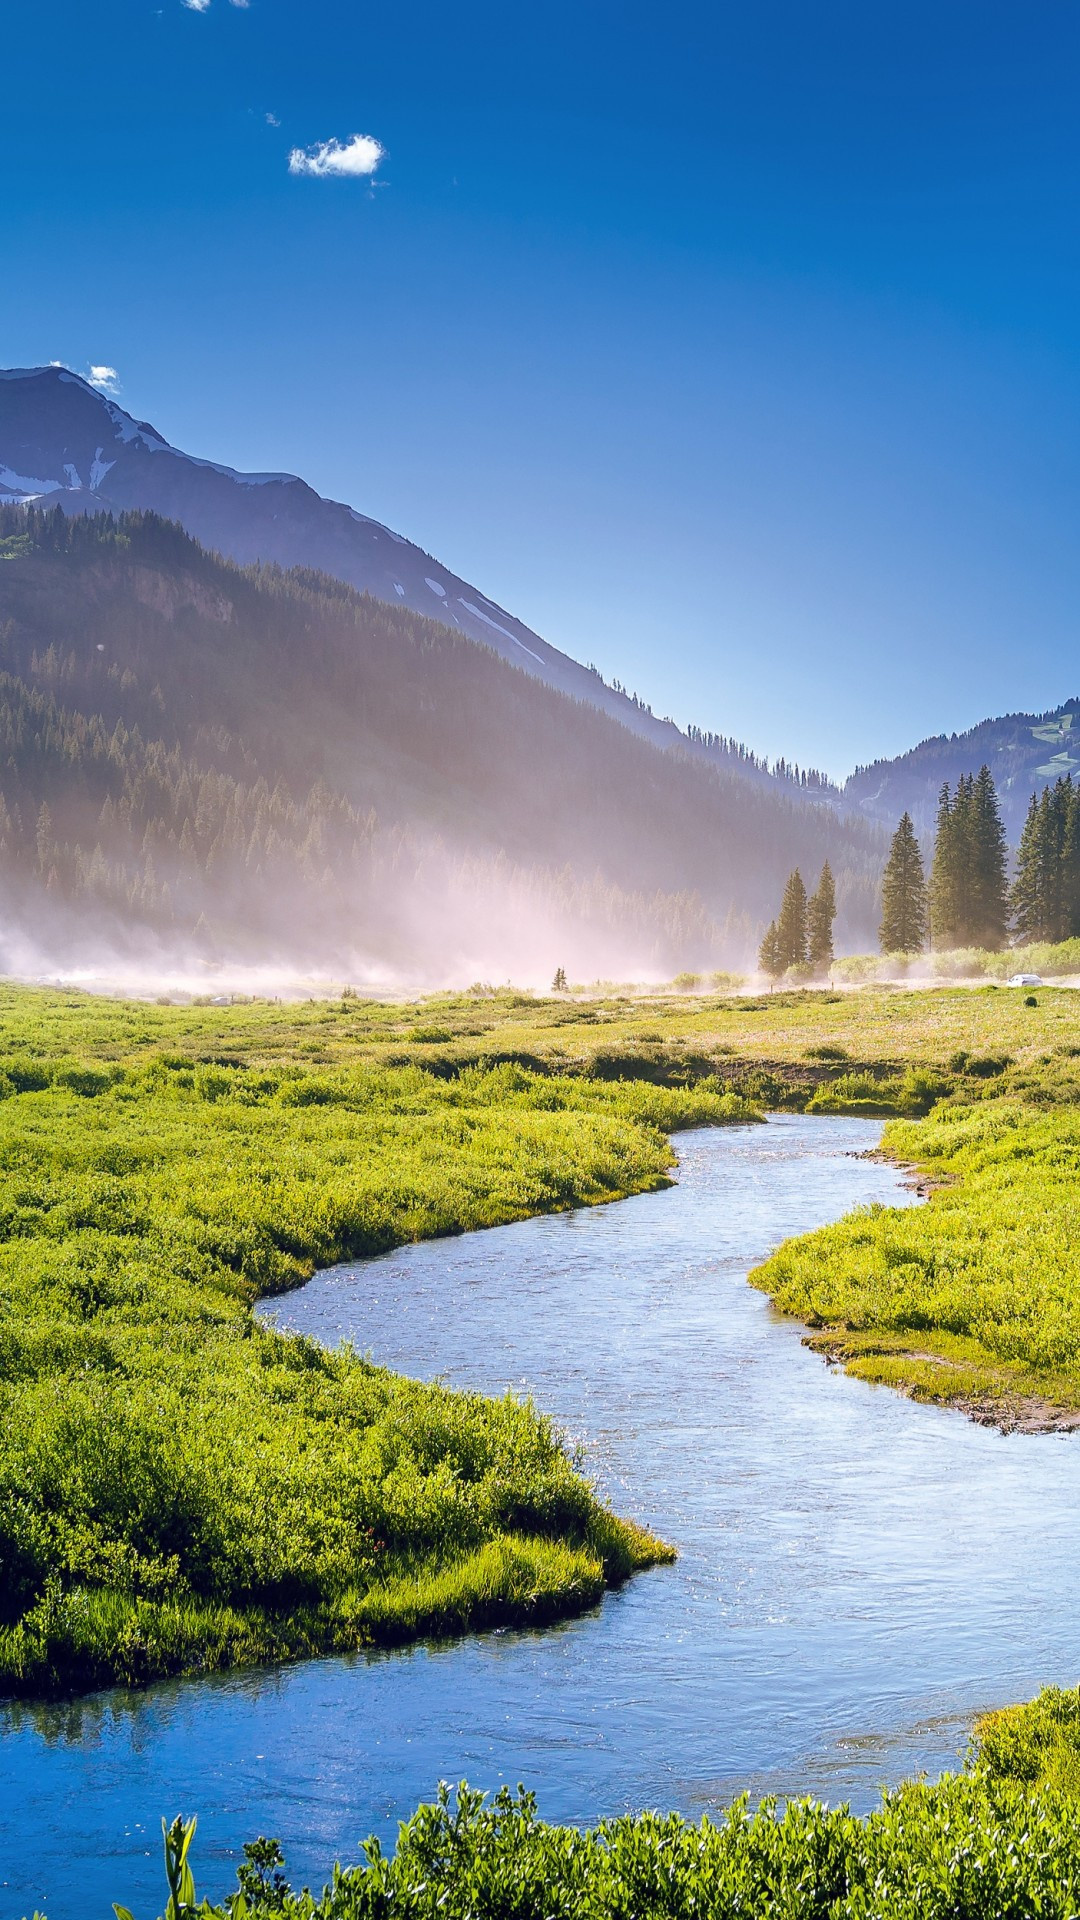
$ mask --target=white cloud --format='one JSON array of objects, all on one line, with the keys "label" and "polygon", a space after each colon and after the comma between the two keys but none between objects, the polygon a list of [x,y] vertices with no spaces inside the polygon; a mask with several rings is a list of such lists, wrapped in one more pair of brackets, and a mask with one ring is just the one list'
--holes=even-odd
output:
[{"label": "white cloud", "polygon": [[210,0],[181,0],[185,8],[201,13],[207,11],[210,4]]},{"label": "white cloud", "polygon": [[117,369],[108,366],[98,365],[91,365],[88,374],[88,380],[90,384],[108,395],[115,395],[119,390],[119,383]]},{"label": "white cloud", "polygon": [[366,178],[372,176],[386,153],[380,142],[370,135],[354,135],[345,141],[332,139],[306,149],[294,148],[289,155],[288,165],[290,174],[319,177],[343,177]]},{"label": "white cloud", "polygon": [[271,112],[267,112],[265,116],[266,124],[274,128],[279,128],[281,124],[279,117]]}]

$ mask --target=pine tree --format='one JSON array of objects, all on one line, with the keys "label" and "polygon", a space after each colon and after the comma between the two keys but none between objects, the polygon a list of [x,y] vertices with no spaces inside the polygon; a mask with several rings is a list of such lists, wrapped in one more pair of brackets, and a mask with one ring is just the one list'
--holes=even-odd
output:
[{"label": "pine tree", "polygon": [[1008,919],[1007,847],[994,784],[989,768],[985,765],[976,776],[962,774],[951,797],[947,783],[941,789],[930,891],[931,928],[934,945],[939,948],[977,946],[998,950],[1006,942]]},{"label": "pine tree", "polygon": [[1039,796],[1032,794],[1017,854],[1016,874],[1011,892],[1010,901],[1016,933],[1024,940],[1038,940],[1043,938],[1044,914],[1042,845],[1043,841],[1043,812]]},{"label": "pine tree", "polygon": [[830,867],[827,861],[823,865],[817,889],[807,904],[807,955],[809,964],[816,974],[826,974],[834,959],[833,942],[833,927],[836,911],[835,887]]},{"label": "pine tree", "polygon": [[1031,798],[1018,852],[1016,876],[1009,896],[1016,934],[1022,939],[1057,942],[1075,936],[1080,927],[1080,795],[1068,775]]},{"label": "pine tree", "polygon": [[1073,786],[1070,774],[1063,784],[1068,789],[1062,849],[1061,904],[1061,939],[1076,938],[1080,933],[1080,792]]},{"label": "pine tree", "polygon": [[1007,843],[991,771],[985,764],[969,787],[969,860],[965,865],[970,876],[964,943],[998,952],[1006,944],[1008,927]]},{"label": "pine tree", "polygon": [[763,938],[759,952],[759,968],[774,981],[785,970],[780,955],[776,922],[772,921],[769,925]]},{"label": "pine tree", "polygon": [[893,837],[882,883],[882,918],[879,937],[882,953],[918,953],[925,947],[928,928],[928,909],[927,890],[921,853],[910,815],[906,810]]},{"label": "pine tree", "polygon": [[776,924],[777,948],[782,972],[790,967],[805,965],[807,958],[808,925],[806,889],[797,868],[791,874],[786,883],[779,916]]},{"label": "pine tree", "polygon": [[956,946],[959,919],[958,848],[958,823],[948,784],[944,783],[940,791],[929,893],[930,925],[933,944],[940,949]]}]

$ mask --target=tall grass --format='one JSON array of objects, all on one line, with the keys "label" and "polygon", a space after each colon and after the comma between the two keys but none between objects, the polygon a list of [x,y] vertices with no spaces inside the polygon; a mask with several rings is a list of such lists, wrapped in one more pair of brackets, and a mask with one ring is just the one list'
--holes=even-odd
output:
[{"label": "tall grass", "polygon": [[[144,1012],[112,1013],[111,1046],[58,1055],[44,1043],[27,996],[22,1030],[11,1020],[0,1080],[0,1687],[34,1693],[85,1687],[576,1612],[634,1569],[669,1556],[656,1538],[609,1515],[574,1469],[556,1433],[532,1406],[408,1382],[350,1353],[334,1354],[259,1326],[252,1305],[335,1259],[655,1188],[670,1179],[669,1129],[747,1117],[746,1103],[724,1091],[550,1079],[509,1062],[442,1078],[415,1066],[303,1064],[303,1023],[286,1061],[139,1048],[123,1035]],[[288,1022],[270,1010],[250,1030],[281,1045]],[[66,1029],[69,1048],[81,1038],[77,1007]]]}]

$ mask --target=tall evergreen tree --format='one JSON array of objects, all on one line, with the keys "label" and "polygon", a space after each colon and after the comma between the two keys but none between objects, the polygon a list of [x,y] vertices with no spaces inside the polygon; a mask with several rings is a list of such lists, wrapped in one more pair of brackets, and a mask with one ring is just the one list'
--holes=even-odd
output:
[{"label": "tall evergreen tree", "polygon": [[880,945],[883,953],[918,953],[925,947],[928,928],[928,908],[927,889],[921,853],[910,815],[906,810],[893,837],[882,883],[882,917],[880,929]]},{"label": "tall evergreen tree", "polygon": [[977,776],[961,775],[952,796],[946,783],[941,789],[930,890],[930,915],[933,944],[939,948],[975,946],[997,949],[1006,943],[1008,919],[1007,848],[995,788],[989,768],[985,765]]},{"label": "tall evergreen tree", "polygon": [[933,945],[940,949],[956,946],[960,917],[960,887],[958,871],[958,823],[949,787],[946,782],[940,790],[929,893],[930,926]]},{"label": "tall evergreen tree", "polygon": [[1017,853],[1016,871],[1010,898],[1015,930],[1023,940],[1039,940],[1044,938],[1045,908],[1043,889],[1043,848],[1044,826],[1042,801],[1046,796],[1033,795],[1030,801]]},{"label": "tall evergreen tree", "polygon": [[1058,942],[1080,933],[1080,795],[1068,775],[1031,799],[1018,851],[1016,876],[1009,896],[1015,930],[1021,939]]},{"label": "tall evergreen tree", "polygon": [[807,956],[809,964],[816,974],[823,974],[827,972],[834,958],[833,941],[833,925],[836,913],[835,887],[830,867],[827,860],[823,865],[817,888],[807,904]]},{"label": "tall evergreen tree", "polygon": [[1061,939],[1080,937],[1080,790],[1074,787],[1070,775],[1061,783],[1067,790],[1061,861]]},{"label": "tall evergreen tree", "polygon": [[789,967],[805,965],[807,958],[808,930],[808,905],[806,891],[799,870],[795,869],[790,875],[786,883],[779,916],[776,925],[778,954],[785,972]]},{"label": "tall evergreen tree", "polygon": [[1007,844],[992,773],[985,764],[969,787],[969,853],[966,865],[970,879],[967,904],[966,943],[997,952],[1006,944],[1008,929]]},{"label": "tall evergreen tree", "polygon": [[759,968],[774,981],[785,970],[780,956],[776,922],[771,921],[763,938],[759,952]]}]

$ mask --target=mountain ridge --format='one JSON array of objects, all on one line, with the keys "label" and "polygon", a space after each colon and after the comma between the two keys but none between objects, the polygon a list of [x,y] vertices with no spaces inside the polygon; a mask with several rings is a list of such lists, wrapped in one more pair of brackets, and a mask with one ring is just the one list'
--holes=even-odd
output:
[{"label": "mountain ridge", "polygon": [[0,369],[0,503],[57,505],[66,513],[151,511],[180,524],[204,546],[244,566],[260,562],[310,568],[460,631],[560,691],[587,701],[655,745],[690,752],[758,782],[798,788],[810,797],[836,802],[835,790],[819,774],[804,775],[780,762],[775,770],[737,741],[656,716],[645,703],[558,649],[420,546],[350,505],[326,499],[298,475],[283,472],[247,473],[177,449],[149,422],[137,420],[108,395],[68,367]]}]

